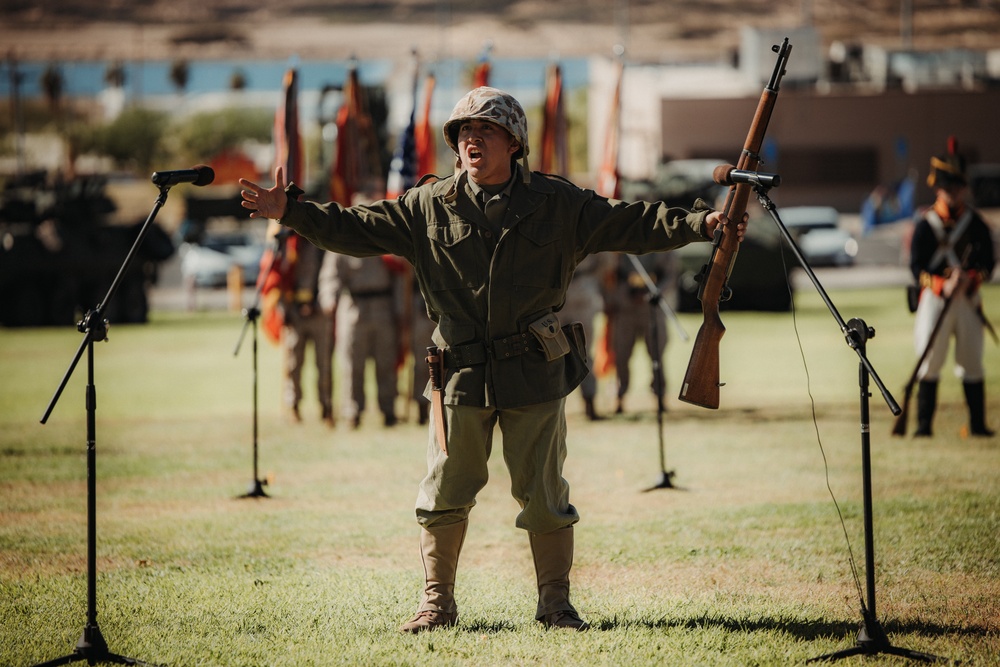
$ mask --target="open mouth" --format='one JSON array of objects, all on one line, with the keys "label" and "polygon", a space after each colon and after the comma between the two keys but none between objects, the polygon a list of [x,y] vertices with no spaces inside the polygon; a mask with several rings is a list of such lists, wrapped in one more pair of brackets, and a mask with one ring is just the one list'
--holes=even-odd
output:
[{"label": "open mouth", "polygon": [[482,152],[477,148],[469,148],[467,152],[468,157],[470,162],[479,161],[482,157]]}]

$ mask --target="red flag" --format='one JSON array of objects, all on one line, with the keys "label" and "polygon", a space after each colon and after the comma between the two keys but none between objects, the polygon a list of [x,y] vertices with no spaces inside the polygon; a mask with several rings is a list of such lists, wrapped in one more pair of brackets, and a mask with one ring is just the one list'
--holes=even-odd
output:
[{"label": "red flag", "polygon": [[489,86],[489,79],[491,71],[490,55],[492,50],[492,42],[487,42],[484,47],[477,64],[473,72],[472,80],[474,88],[485,86]]},{"label": "red flag", "polygon": [[427,75],[425,82],[423,103],[420,117],[417,122],[414,131],[414,136],[417,159],[417,174],[418,178],[428,174],[436,173],[436,144],[435,140],[436,134],[431,124],[431,111],[432,101],[436,80],[433,73]]},{"label": "red flag", "polygon": [[[618,164],[620,123],[621,94],[624,65],[623,58],[618,58],[617,78],[608,117],[607,132],[605,138],[605,150],[602,163],[597,174],[596,192],[604,197],[613,198],[620,197]],[[610,372],[616,362],[612,342],[614,334],[614,315],[608,311],[605,320],[604,331],[600,334],[594,364],[595,373],[599,376],[603,376]]]},{"label": "red flag", "polygon": [[285,75],[283,83],[283,99],[276,112],[273,134],[276,166],[283,166],[286,182],[301,182],[302,176],[302,143],[299,131],[299,117],[297,104],[298,82],[297,70],[289,69]]},{"label": "red flag", "polygon": [[608,116],[607,132],[605,138],[605,150],[602,163],[598,171],[596,190],[600,195],[609,198],[616,198],[620,197],[618,163],[621,95],[623,72],[623,59],[618,59],[617,79]]},{"label": "red flag", "polygon": [[335,162],[331,171],[330,188],[330,196],[332,200],[346,206],[350,206],[355,195],[378,176],[377,138],[375,136],[373,123],[367,111],[358,77],[357,68],[351,67],[343,88],[344,99],[336,118],[337,133]]},{"label": "red flag", "polygon": [[489,77],[491,68],[490,61],[484,60],[477,64],[473,74],[473,88],[475,88],[489,85]]},{"label": "red flag", "polygon": [[[284,241],[284,252],[279,253],[274,249],[267,249],[262,256],[258,281],[263,299],[261,311],[263,331],[271,341],[277,343],[281,337],[283,318],[278,306],[282,296],[292,290],[299,237],[293,233]],[[302,143],[299,131],[297,99],[298,78],[296,69],[288,69],[283,80],[283,98],[276,111],[273,135],[275,151],[275,166],[282,166],[287,182],[302,182]],[[268,230],[268,236],[273,238],[280,227],[272,221]]]},{"label": "red flag", "polygon": [[543,115],[539,171],[567,176],[569,171],[567,136],[567,123],[564,110],[561,69],[559,65],[553,64],[549,66],[546,78],[546,97]]}]

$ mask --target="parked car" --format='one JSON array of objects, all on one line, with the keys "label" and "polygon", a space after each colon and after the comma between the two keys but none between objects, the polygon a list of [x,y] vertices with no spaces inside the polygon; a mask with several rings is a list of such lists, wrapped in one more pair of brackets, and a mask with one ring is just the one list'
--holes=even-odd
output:
[{"label": "parked car", "polygon": [[196,242],[185,242],[180,246],[181,272],[185,281],[198,287],[220,287],[226,285],[228,273],[235,264],[242,268],[244,285],[256,284],[261,258],[265,249],[265,244],[248,231],[207,232]]},{"label": "parked car", "polygon": [[835,208],[826,206],[796,206],[777,209],[783,223],[809,263],[812,267],[837,266],[850,266],[854,264],[858,251],[858,241],[838,226],[839,214]]}]

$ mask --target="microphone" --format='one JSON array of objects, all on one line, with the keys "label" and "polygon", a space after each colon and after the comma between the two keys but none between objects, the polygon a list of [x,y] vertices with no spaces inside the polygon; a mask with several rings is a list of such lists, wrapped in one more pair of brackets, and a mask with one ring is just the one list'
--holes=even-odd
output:
[{"label": "microphone", "polygon": [[197,165],[191,169],[153,172],[151,179],[153,184],[162,187],[169,187],[181,183],[190,183],[196,186],[204,186],[213,182],[215,176],[214,171],[211,167],[204,165]]},{"label": "microphone", "polygon": [[713,181],[718,184],[730,186],[740,184],[748,184],[762,186],[768,188],[780,186],[781,179],[780,175],[776,174],[736,169],[733,165],[720,165],[713,170]]}]

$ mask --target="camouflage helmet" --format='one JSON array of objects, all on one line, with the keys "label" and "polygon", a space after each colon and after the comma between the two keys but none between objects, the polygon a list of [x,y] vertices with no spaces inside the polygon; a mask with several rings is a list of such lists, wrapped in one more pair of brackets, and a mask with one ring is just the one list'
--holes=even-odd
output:
[{"label": "camouflage helmet", "polygon": [[527,125],[525,113],[519,102],[512,96],[498,89],[484,86],[471,90],[457,104],[443,127],[444,138],[449,147],[458,155],[458,134],[461,123],[468,120],[478,120],[489,121],[506,129],[520,144],[521,148],[513,155],[514,159],[525,158],[529,152]]}]

